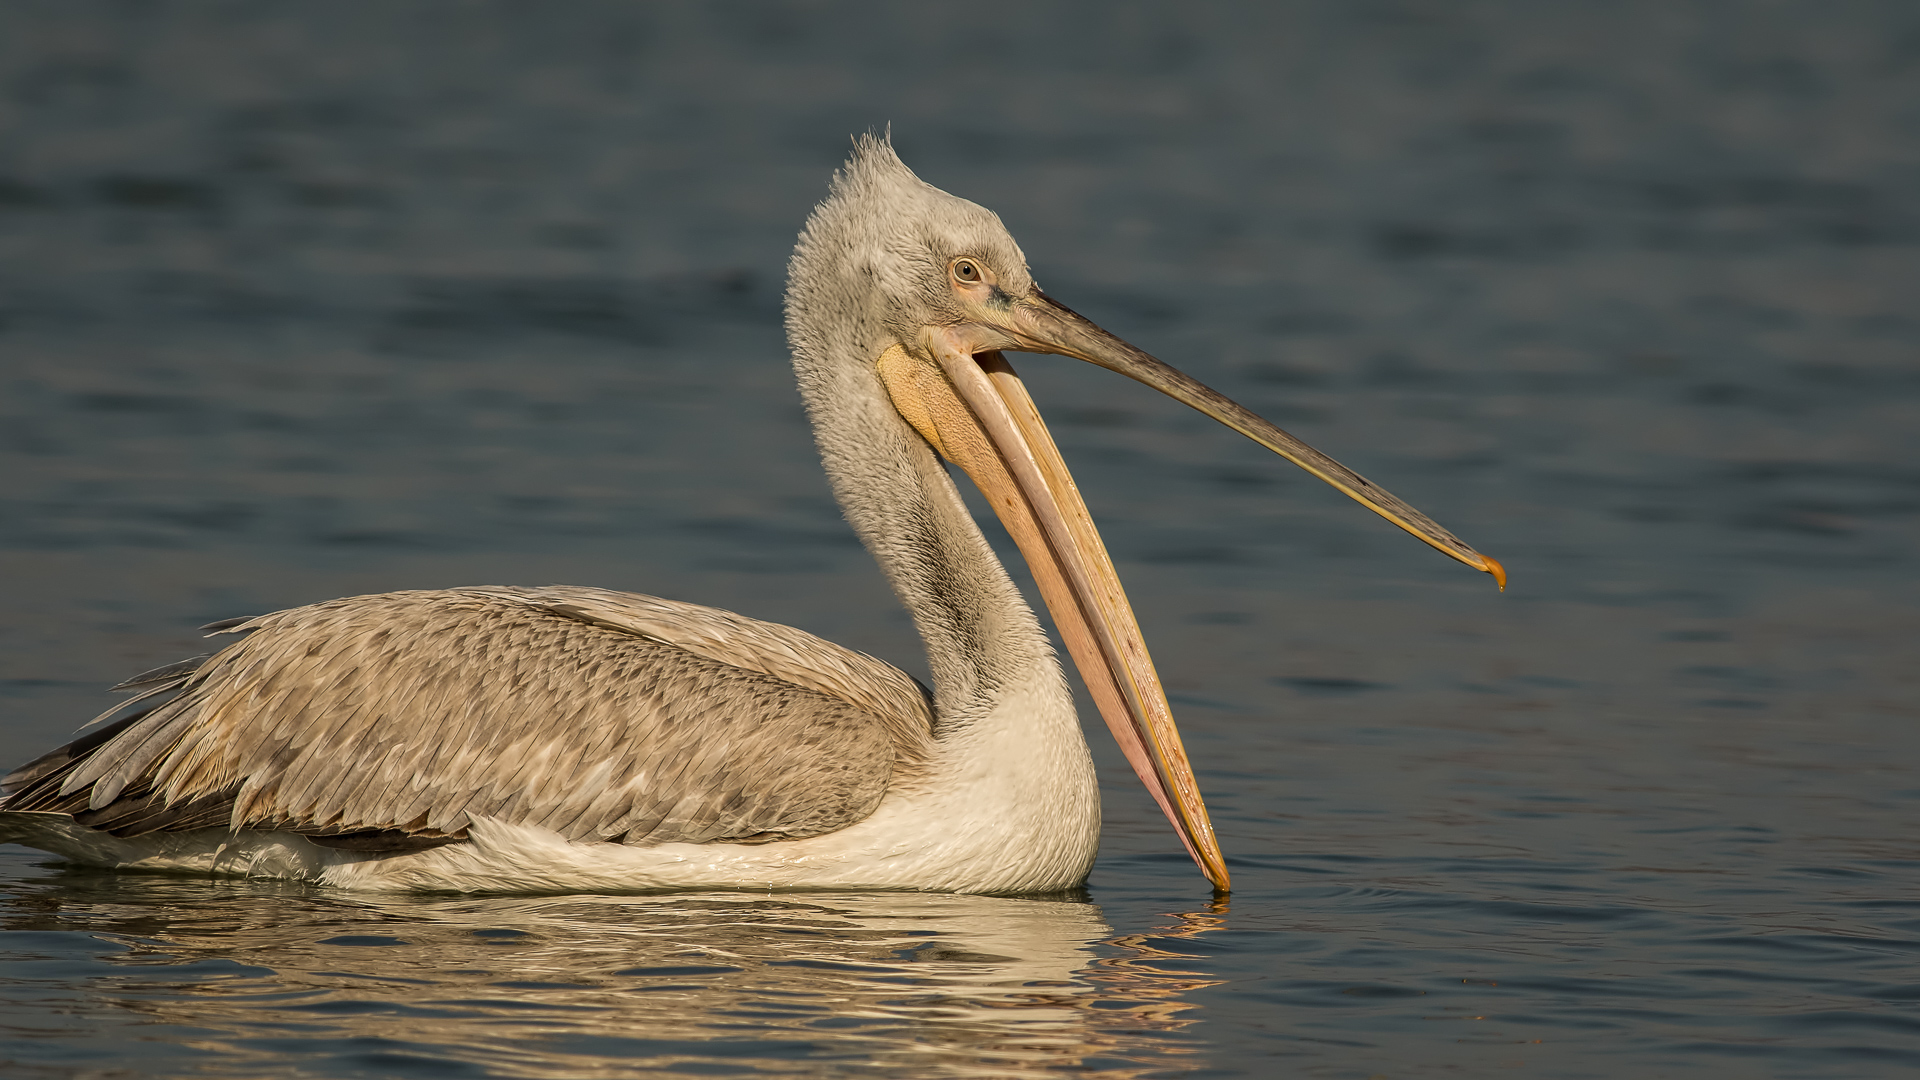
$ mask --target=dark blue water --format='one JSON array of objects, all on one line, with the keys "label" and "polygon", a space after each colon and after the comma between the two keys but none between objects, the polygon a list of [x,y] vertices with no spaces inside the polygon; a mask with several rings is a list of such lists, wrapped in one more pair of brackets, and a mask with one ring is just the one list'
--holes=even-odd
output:
[{"label": "dark blue water", "polygon": [[351,593],[464,584],[573,582],[659,593],[791,623],[920,670],[913,634],[830,502],[786,370],[777,308],[786,251],[853,133],[885,125],[923,178],[1000,211],[1050,293],[1335,454],[1509,565],[1505,596],[1248,443],[1122,379],[1061,358],[1015,356],[1100,521],[1168,682],[1233,868],[1236,893],[1218,905],[1100,731],[1107,841],[1087,896],[1041,900],[878,896],[373,898],[284,885],[92,873],[17,847],[0,852],[0,1069],[20,1077],[837,1075],[1898,1077],[1920,1067],[1920,557],[1920,10],[1904,3],[1327,3],[858,8],[759,4],[18,3],[0,11],[0,758],[29,758],[107,705],[105,685],[200,649],[197,624]]}]

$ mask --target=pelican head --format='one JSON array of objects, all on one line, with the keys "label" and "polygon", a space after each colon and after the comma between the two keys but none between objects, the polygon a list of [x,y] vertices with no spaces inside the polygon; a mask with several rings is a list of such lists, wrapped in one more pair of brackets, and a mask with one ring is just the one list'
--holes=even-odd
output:
[{"label": "pelican head", "polygon": [[[1225,863],[1154,667],[1110,560],[1040,416],[1001,350],[1065,355],[1114,370],[1184,402],[1289,459],[1454,559],[1504,580],[1504,570],[1408,505],[1225,397],[1113,335],[1051,298],[1036,285],[1020,248],[993,212],[924,183],[901,162],[886,139],[864,137],[803,231],[791,263],[787,310],[797,369],[830,471],[838,476],[861,465],[834,461],[847,445],[882,445],[908,427],[933,451],[963,469],[982,491],[1019,547],[1091,695],[1127,757],[1209,879],[1223,891],[1229,882]],[[868,510],[842,492],[857,528]]]}]

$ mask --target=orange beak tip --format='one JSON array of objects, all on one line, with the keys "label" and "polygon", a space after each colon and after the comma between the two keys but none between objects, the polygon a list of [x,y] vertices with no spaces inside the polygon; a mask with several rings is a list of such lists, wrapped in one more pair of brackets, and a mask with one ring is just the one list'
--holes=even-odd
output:
[{"label": "orange beak tip", "polygon": [[1490,557],[1482,555],[1485,565],[1484,569],[1493,576],[1500,591],[1504,592],[1507,580],[1506,570],[1500,562]]}]

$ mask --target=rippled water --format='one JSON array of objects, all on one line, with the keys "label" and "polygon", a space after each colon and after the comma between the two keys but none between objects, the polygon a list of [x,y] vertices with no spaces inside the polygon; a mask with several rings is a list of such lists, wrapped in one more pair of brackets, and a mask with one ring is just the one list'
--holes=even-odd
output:
[{"label": "rippled water", "polygon": [[63,739],[125,674],[200,651],[197,624],[357,592],[495,582],[593,584],[683,597],[785,621],[921,671],[911,631],[829,500],[785,368],[777,305],[785,252],[853,132],[884,124],[924,178],[1000,211],[1051,293],[1381,481],[1511,567],[1505,596],[1252,446],[1125,381],[1057,357],[1016,357],[1100,521],[1170,687],[1233,868],[1236,893],[1218,905],[1100,731],[1107,842],[1086,896],[1030,899],[835,895],[389,899],[270,884],[97,874],[15,847],[0,852],[0,1056],[8,1075],[612,1076],[726,1074],[1903,1077],[1920,1062],[1919,561],[1920,14],[1899,3],[1072,5],[978,10],[585,4],[16,4],[0,13],[0,752],[19,761]]}]

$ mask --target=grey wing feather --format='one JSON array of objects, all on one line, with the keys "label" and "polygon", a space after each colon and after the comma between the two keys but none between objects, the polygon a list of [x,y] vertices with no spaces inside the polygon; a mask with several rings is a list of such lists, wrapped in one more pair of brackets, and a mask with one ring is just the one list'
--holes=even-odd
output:
[{"label": "grey wing feather", "polygon": [[252,634],[197,665],[158,669],[127,684],[179,690],[176,697],[44,757],[8,778],[7,810],[54,810],[121,835],[215,825],[300,831],[347,846],[400,849],[458,840],[477,816],[545,827],[571,839],[650,843],[796,838],[833,831],[870,815],[890,786],[919,772],[931,744],[932,716],[926,689],[894,667],[792,629],[690,604],[594,589],[500,587],[355,597],[235,622]]},{"label": "grey wing feather", "polygon": [[158,684],[177,683],[193,672],[208,659],[209,655],[200,655],[152,669],[130,678],[110,688],[114,691],[126,690]]}]

